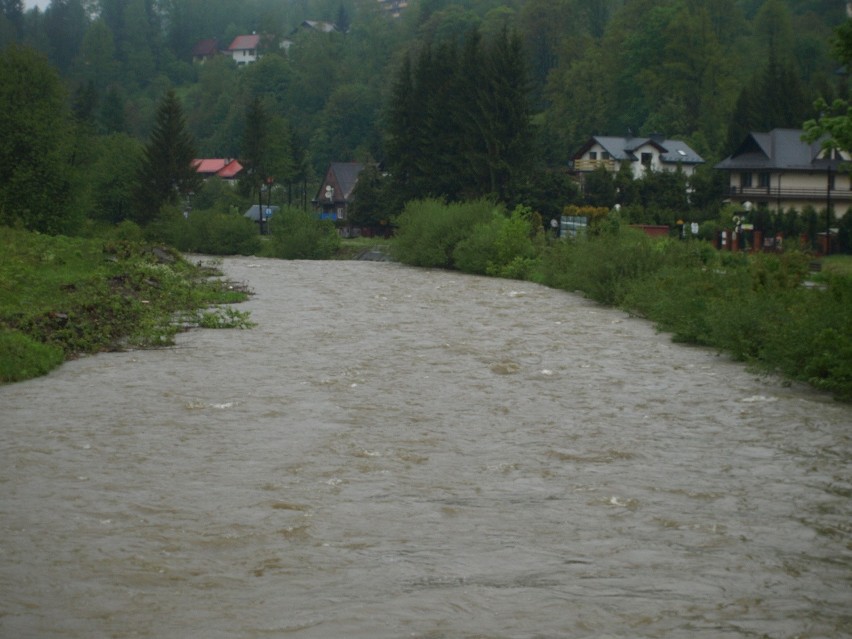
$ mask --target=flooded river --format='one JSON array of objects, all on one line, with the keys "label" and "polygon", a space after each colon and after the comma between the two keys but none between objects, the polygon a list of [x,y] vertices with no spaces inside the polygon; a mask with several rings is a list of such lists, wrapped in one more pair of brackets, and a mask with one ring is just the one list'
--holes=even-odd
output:
[{"label": "flooded river", "polygon": [[254,330],[192,330],[171,349],[100,355],[69,363],[47,377],[0,388],[0,638],[298,639],[681,637],[835,638],[852,636],[852,410],[820,394],[758,376],[710,351],[676,345],[647,323],[570,294],[525,283],[367,262],[290,262],[235,257],[222,263],[229,278],[248,283],[257,294],[240,308],[253,312]]}]

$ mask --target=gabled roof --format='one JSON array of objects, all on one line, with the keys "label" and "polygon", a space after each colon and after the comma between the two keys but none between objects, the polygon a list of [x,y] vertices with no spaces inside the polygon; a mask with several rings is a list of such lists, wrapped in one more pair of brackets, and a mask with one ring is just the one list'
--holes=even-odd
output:
[{"label": "gabled roof", "polygon": [[329,167],[323,184],[331,184],[334,188],[334,201],[348,201],[357,182],[358,177],[365,165],[355,162],[332,162]]},{"label": "gabled roof", "polygon": [[822,150],[821,141],[807,143],[802,140],[803,129],[784,129],[778,128],[768,132],[751,132],[732,155],[715,165],[715,168],[725,170],[776,170],[825,171],[829,165],[836,166],[844,160],[830,160],[820,156]]},{"label": "gabled roof", "polygon": [[192,50],[192,57],[206,57],[214,55],[218,52],[218,41],[214,39],[204,39],[196,43]]},{"label": "gabled roof", "polygon": [[684,142],[679,140],[665,139],[660,136],[638,137],[594,136],[575,154],[574,159],[578,159],[597,143],[617,162],[626,161],[635,162],[640,159],[634,154],[642,147],[650,145],[658,149],[662,161],[667,163],[700,164],[704,162],[703,158]]},{"label": "gabled roof", "polygon": [[255,34],[250,35],[240,35],[236,37],[228,48],[229,51],[236,51],[257,49],[260,41],[260,36]]},{"label": "gabled roof", "polygon": [[236,160],[217,158],[211,159],[197,159],[193,161],[197,173],[204,175],[205,177],[216,176],[225,179],[232,179],[238,175],[243,169],[242,165]]},{"label": "gabled roof", "polygon": [[217,176],[224,179],[231,179],[237,176],[242,171],[243,167],[239,161],[235,160],[230,160],[222,169],[217,172]]}]

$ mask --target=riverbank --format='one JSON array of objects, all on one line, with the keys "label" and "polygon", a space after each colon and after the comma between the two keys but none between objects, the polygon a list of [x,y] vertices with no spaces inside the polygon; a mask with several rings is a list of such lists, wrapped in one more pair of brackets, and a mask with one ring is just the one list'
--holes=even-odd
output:
[{"label": "riverbank", "polygon": [[175,334],[194,326],[217,327],[241,327],[249,325],[248,314],[226,305],[247,299],[250,291],[243,285],[222,280],[214,269],[190,263],[172,249],[118,239],[93,239],[43,235],[6,227],[0,227],[0,350],[0,383],[19,381],[45,374],[66,360],[90,353],[172,344]]},{"label": "riverbank", "polygon": [[843,271],[846,259],[824,260],[818,273],[811,270],[812,255],[799,249],[773,254],[718,251],[704,241],[649,237],[622,224],[618,216],[607,217],[576,238],[559,240],[544,235],[534,213],[520,207],[507,216],[485,201],[450,205],[426,200],[409,206],[399,219],[392,252],[397,259],[406,264],[530,281],[581,294],[604,305],[617,307],[651,322],[677,342],[714,348],[757,370],[804,382],[843,401],[852,401],[852,322],[848,321],[852,300],[852,278]]}]

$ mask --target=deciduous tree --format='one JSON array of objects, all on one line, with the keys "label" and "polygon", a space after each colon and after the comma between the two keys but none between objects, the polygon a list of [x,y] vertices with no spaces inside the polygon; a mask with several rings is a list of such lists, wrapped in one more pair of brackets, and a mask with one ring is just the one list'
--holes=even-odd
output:
[{"label": "deciduous tree", "polygon": [[70,120],[64,92],[57,74],[44,57],[28,49],[13,45],[0,54],[0,135],[0,223],[7,224],[19,223],[30,229],[53,234],[72,231],[77,222],[72,207],[72,181]]}]

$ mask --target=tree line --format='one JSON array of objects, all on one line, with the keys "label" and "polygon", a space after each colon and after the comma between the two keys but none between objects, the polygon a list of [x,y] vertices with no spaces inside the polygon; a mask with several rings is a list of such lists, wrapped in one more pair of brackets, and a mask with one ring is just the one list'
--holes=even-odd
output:
[{"label": "tree line", "polygon": [[[263,110],[275,148],[257,152],[278,184],[300,185],[302,198],[330,161],[360,161],[377,170],[362,182],[386,211],[399,210],[407,198],[431,196],[462,198],[490,194],[512,205],[523,202],[544,213],[555,212],[576,196],[563,172],[574,151],[591,135],[661,132],[686,141],[708,160],[692,189],[705,194],[686,204],[704,207],[719,205],[710,166],[729,152],[747,131],[796,126],[819,116],[814,101],[832,105],[847,98],[846,76],[831,48],[833,31],[846,20],[841,3],[824,0],[494,0],[418,0],[397,19],[392,19],[372,0],[307,0],[293,4],[262,0],[53,0],[45,11],[24,11],[21,0],[3,0],[0,31],[4,107],[19,99],[33,108],[3,115],[1,218],[10,218],[10,208],[25,208],[34,220],[61,204],[69,220],[90,216],[109,222],[132,217],[141,197],[138,169],[159,126],[164,97],[171,92],[194,152],[203,157],[243,157],[251,114]],[[264,34],[267,47],[262,61],[239,69],[227,56],[195,66],[188,55],[196,41],[213,36],[225,47],[235,35],[254,31]],[[16,81],[18,68],[28,68],[42,86],[22,99]],[[329,34],[299,27],[305,19],[327,20],[339,26]],[[645,202],[653,202],[665,184],[640,185]],[[37,168],[9,178],[28,163]],[[245,183],[244,197],[261,187]],[[55,230],[63,225],[55,221],[38,225]],[[29,146],[22,155],[14,144]]]}]

